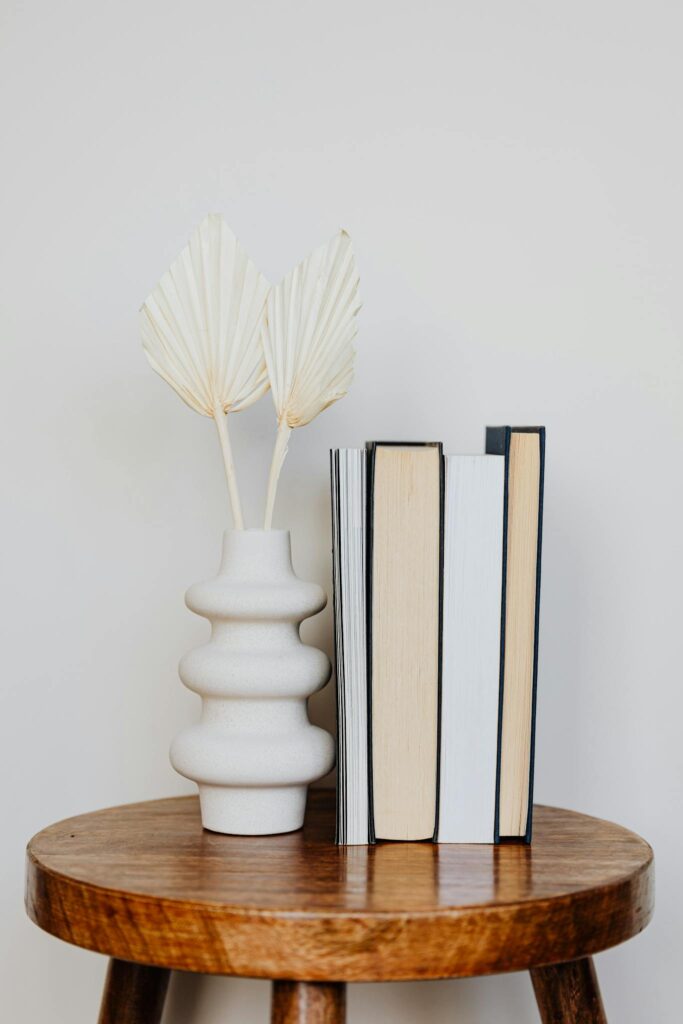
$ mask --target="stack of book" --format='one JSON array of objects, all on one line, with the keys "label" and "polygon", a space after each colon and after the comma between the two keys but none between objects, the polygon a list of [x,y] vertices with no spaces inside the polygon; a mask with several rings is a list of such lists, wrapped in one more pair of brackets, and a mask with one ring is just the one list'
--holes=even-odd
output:
[{"label": "stack of book", "polygon": [[337,843],[366,844],[380,840],[427,840],[448,843],[492,843],[510,839],[530,841],[531,830],[545,432],[543,427],[488,427],[485,455],[444,455],[440,443],[371,442],[363,449],[334,449],[331,455],[338,733]]}]

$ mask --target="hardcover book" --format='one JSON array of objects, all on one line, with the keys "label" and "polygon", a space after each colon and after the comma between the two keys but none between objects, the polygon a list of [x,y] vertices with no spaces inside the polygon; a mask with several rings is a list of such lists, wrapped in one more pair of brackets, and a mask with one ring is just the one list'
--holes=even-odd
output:
[{"label": "hardcover book", "polygon": [[444,571],[439,808],[437,841],[451,843],[494,843],[495,833],[499,700],[504,491],[504,458],[493,455],[446,455],[445,460],[445,502]]},{"label": "hardcover book", "polygon": [[499,726],[496,838],[521,838],[530,842],[532,824],[535,716],[538,663],[538,644],[545,442],[545,427],[487,427],[485,451],[505,458],[505,496],[501,638],[501,688]]},{"label": "hardcover book", "polygon": [[370,693],[371,839],[417,840],[433,838],[436,827],[438,775],[438,721],[440,664],[443,483],[443,460],[441,444],[378,442],[368,445],[368,668]]},{"label": "hardcover book", "polygon": [[443,455],[440,443],[373,442],[364,449],[337,449],[331,455],[334,595],[338,731],[337,843],[359,846],[379,840],[426,840],[448,843],[486,843],[531,839],[545,432],[543,427],[487,429],[487,455]]}]

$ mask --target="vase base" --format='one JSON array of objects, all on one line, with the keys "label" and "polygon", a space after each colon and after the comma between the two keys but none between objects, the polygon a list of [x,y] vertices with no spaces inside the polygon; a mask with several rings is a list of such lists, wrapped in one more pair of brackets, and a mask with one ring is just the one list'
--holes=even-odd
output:
[{"label": "vase base", "polygon": [[264,835],[285,833],[300,829],[303,825],[306,803],[307,785],[268,787],[246,787],[198,785],[202,824],[205,829],[219,833],[235,835]]}]

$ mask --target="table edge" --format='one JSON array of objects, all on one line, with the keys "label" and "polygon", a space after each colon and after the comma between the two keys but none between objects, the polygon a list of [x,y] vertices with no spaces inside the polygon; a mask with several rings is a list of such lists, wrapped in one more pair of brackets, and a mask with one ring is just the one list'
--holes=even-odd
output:
[{"label": "table edge", "polygon": [[[72,878],[42,864],[28,843],[27,851],[26,910],[31,920],[45,931],[74,945],[129,961],[209,974],[301,980],[374,981],[467,977],[527,969],[586,956],[613,947],[641,932],[651,920],[654,906],[654,854],[649,843],[624,828],[642,842],[647,857],[638,868],[603,885],[560,895],[501,904],[489,903],[407,912],[335,910],[299,911],[175,899],[113,889]],[[499,932],[523,926],[532,906],[539,943],[534,953],[508,949],[505,943],[492,941]],[[571,931],[577,919],[595,917],[595,908],[611,904],[623,908],[578,944]],[[476,920],[476,926],[492,939],[474,959],[464,937]],[[131,927],[132,939],[119,929],[104,937],[96,922],[120,914]],[[174,935],[172,943],[157,923],[176,918],[188,934]],[[204,929],[211,933],[214,943],[210,949],[200,949],[196,938]],[[83,919],[75,921],[63,909],[66,902],[79,907]],[[551,926],[555,937],[550,943],[545,935]],[[434,932],[439,932],[439,948],[433,946]],[[153,904],[155,915],[146,913]]]}]

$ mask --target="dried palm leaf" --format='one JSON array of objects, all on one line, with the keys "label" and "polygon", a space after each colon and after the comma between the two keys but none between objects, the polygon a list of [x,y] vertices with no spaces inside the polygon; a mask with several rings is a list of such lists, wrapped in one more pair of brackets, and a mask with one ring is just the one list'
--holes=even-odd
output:
[{"label": "dried palm leaf", "polygon": [[192,409],[215,420],[221,444],[235,527],[241,529],[244,525],[227,424],[227,414],[245,409],[263,395],[269,387],[261,339],[269,284],[251,261],[221,216],[212,213],[202,221],[188,243],[142,306],[140,319],[143,346],[150,364]]},{"label": "dried palm leaf", "polygon": [[356,316],[360,308],[359,280],[349,235],[342,230],[326,244],[315,250],[269,293],[263,343],[278,425],[278,430],[269,477],[264,528],[270,529],[277,485],[292,429],[306,425],[323,410],[346,394],[352,380],[355,351],[353,340],[357,332]]}]

